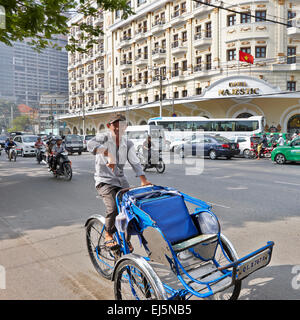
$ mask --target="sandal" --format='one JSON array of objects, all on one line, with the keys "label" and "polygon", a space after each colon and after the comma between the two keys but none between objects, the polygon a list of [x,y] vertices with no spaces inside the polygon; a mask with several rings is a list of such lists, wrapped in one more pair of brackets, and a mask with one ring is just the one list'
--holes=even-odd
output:
[{"label": "sandal", "polygon": [[127,245],[129,249],[129,250],[131,254],[134,250],[134,249],[130,241],[127,241]]},{"label": "sandal", "polygon": [[104,244],[105,248],[109,250],[115,250],[119,249],[120,246],[119,245],[116,241],[112,239],[112,240],[105,241]]}]

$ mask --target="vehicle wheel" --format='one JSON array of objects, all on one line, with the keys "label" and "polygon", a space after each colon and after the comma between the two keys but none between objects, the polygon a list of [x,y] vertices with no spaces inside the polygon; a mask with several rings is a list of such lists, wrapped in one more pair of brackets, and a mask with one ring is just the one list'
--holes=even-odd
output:
[{"label": "vehicle wheel", "polygon": [[157,287],[154,281],[151,277],[146,274],[142,267],[140,267],[135,261],[127,259],[123,261],[117,266],[115,278],[114,283],[114,287],[115,299],[120,300],[159,300],[161,296]]},{"label": "vehicle wheel", "polygon": [[164,164],[163,160],[160,160],[156,166],[156,168],[157,172],[161,174],[162,173],[165,171],[165,162]]},{"label": "vehicle wheel", "polygon": [[275,156],[275,160],[277,164],[281,164],[281,165],[285,163],[286,161],[286,159],[284,155],[280,153]]},{"label": "vehicle wheel", "polygon": [[230,156],[225,157],[228,159],[226,160],[229,160],[233,157]]},{"label": "vehicle wheel", "polygon": [[104,244],[105,240],[105,232],[104,225],[97,219],[91,219],[88,224],[86,228],[86,240],[88,252],[93,265],[98,273],[102,276],[107,279],[111,279],[113,271],[116,258],[113,254],[115,252],[111,250],[107,250]]},{"label": "vehicle wheel", "polygon": [[254,151],[250,150],[248,156],[249,159],[253,159],[256,158],[256,153]]},{"label": "vehicle wheel", "polygon": [[209,156],[211,160],[213,160],[217,159],[217,154],[215,150],[211,150],[209,153]]},{"label": "vehicle wheel", "polygon": [[66,179],[70,181],[72,178],[72,168],[70,164],[69,163],[65,163],[64,166],[64,175]]},{"label": "vehicle wheel", "polygon": [[250,150],[249,149],[245,149],[243,152],[243,156],[246,158],[249,158]]},{"label": "vehicle wheel", "polygon": [[[241,290],[241,286],[242,280],[239,280],[234,282],[236,283],[223,291],[215,294],[211,297],[211,299],[216,300],[234,300],[238,299]],[[228,258],[230,261],[234,261],[238,259],[238,257],[234,257],[231,252],[232,252],[228,246],[225,242],[221,240],[223,251],[219,244],[218,246],[215,255],[215,259],[218,264],[222,266],[226,265],[229,263]],[[223,250],[224,250],[225,254],[227,255],[228,259],[224,256]]]},{"label": "vehicle wheel", "polygon": [[78,151],[78,155],[81,155],[82,154],[81,150],[79,153]]}]

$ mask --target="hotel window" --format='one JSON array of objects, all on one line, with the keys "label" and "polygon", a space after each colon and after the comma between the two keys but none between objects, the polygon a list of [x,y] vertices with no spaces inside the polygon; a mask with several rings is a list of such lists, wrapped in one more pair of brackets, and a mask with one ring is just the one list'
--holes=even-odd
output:
[{"label": "hotel window", "polygon": [[209,22],[205,24],[206,38],[211,38],[212,32],[212,27],[211,22]]},{"label": "hotel window", "polygon": [[231,15],[227,16],[227,26],[232,26],[236,24],[236,15],[234,14],[235,15]]},{"label": "hotel window", "polygon": [[243,47],[245,48],[240,48],[240,51],[245,52],[243,53],[251,54],[251,48],[249,47]]},{"label": "hotel window", "polygon": [[187,71],[187,60],[183,60],[185,61],[182,61],[182,71]]},{"label": "hotel window", "polygon": [[255,11],[255,22],[260,22],[265,21],[266,17],[266,10],[258,10],[260,11]]},{"label": "hotel window", "polygon": [[202,93],[202,88],[200,87],[198,88],[196,88],[196,93],[197,95],[201,95]]},{"label": "hotel window", "polygon": [[212,65],[211,64],[211,54],[207,54],[209,55],[206,55],[206,70],[211,70]]},{"label": "hotel window", "polygon": [[292,27],[292,18],[293,20],[296,16],[296,12],[292,11],[289,10],[288,13],[288,23],[287,21],[288,27]]},{"label": "hotel window", "polygon": [[264,46],[262,47],[255,47],[255,57],[258,58],[266,58],[266,47]]},{"label": "hotel window", "polygon": [[183,31],[181,35],[182,39],[182,43],[187,41],[187,31]]},{"label": "hotel window", "polygon": [[181,3],[181,14],[186,12],[186,2],[182,2],[184,3]]},{"label": "hotel window", "polygon": [[177,91],[174,92],[174,96],[175,100],[177,98],[179,98],[179,92]]},{"label": "hotel window", "polygon": [[296,91],[296,82],[294,81],[287,81],[287,90],[290,91]]},{"label": "hotel window", "polygon": [[250,13],[241,13],[240,18],[240,23],[245,24],[245,23],[249,23],[251,22],[251,18]]},{"label": "hotel window", "polygon": [[188,93],[188,91],[186,90],[182,90],[182,97],[187,97]]},{"label": "hotel window", "polygon": [[227,61],[231,61],[236,60],[236,49],[229,49],[231,50],[227,50]]},{"label": "hotel window", "polygon": [[137,6],[139,6],[143,4],[144,3],[146,3],[146,0],[137,0]]},{"label": "hotel window", "polygon": [[287,64],[292,64],[296,63],[296,47],[288,47],[287,50]]}]

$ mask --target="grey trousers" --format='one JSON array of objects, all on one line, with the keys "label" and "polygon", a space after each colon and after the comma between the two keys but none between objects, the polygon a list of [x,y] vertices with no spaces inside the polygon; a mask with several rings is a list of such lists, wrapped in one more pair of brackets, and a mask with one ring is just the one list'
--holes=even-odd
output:
[{"label": "grey trousers", "polygon": [[103,201],[106,208],[105,229],[108,233],[112,234],[116,231],[115,224],[115,219],[118,213],[115,197],[118,191],[122,189],[123,188],[115,186],[107,184],[101,183],[100,183],[96,188],[96,189],[98,193],[101,197]]}]

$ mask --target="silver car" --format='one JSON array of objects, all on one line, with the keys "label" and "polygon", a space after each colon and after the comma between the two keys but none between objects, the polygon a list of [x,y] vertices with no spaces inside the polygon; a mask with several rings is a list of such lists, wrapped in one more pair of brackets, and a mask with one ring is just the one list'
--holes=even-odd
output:
[{"label": "silver car", "polygon": [[38,136],[34,135],[17,135],[13,139],[17,146],[16,149],[18,154],[19,154],[23,157],[25,157],[27,155],[35,155],[35,143],[37,140]]}]

